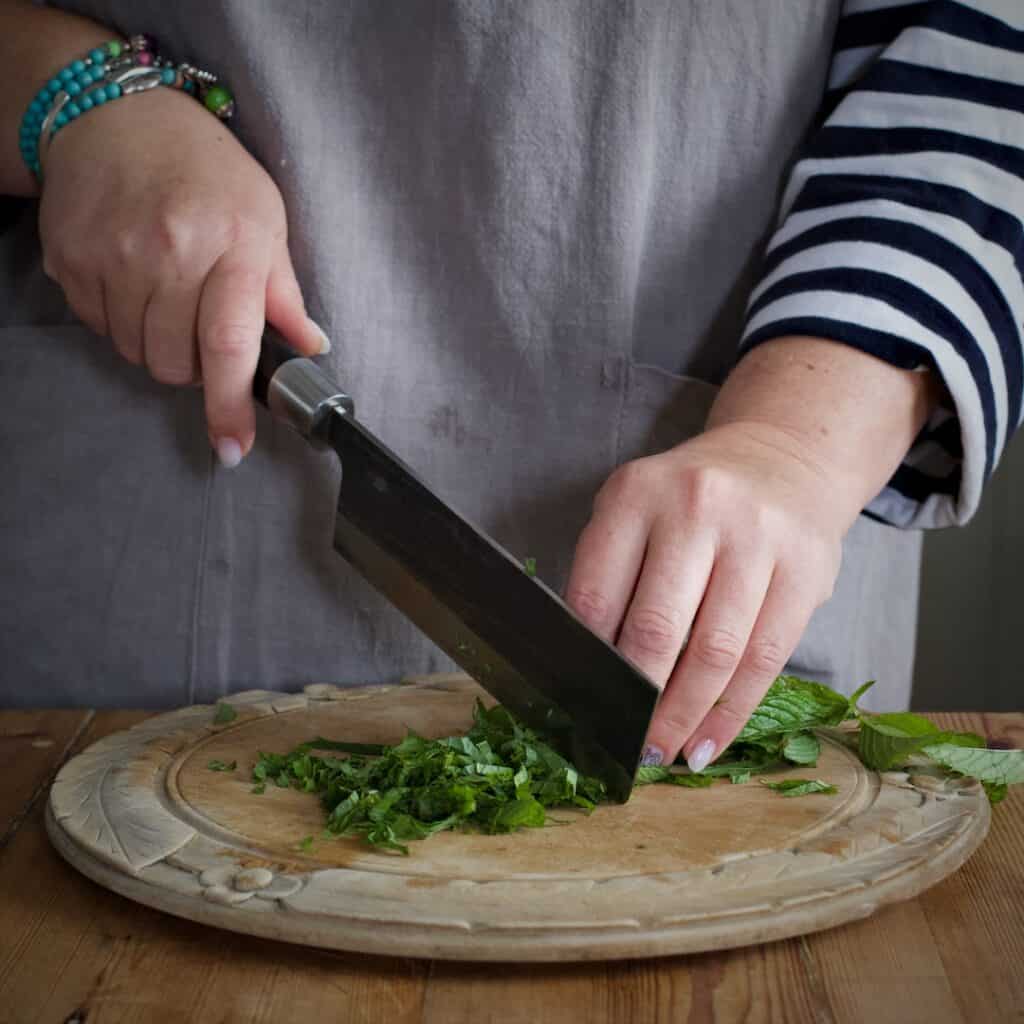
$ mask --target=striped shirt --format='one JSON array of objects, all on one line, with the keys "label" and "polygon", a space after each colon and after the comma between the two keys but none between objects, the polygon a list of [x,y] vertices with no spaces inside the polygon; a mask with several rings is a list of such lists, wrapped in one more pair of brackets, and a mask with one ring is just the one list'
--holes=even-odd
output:
[{"label": "striped shirt", "polygon": [[864,513],[899,527],[937,527],[963,523],[971,516],[1006,443],[1021,422],[1024,381],[1024,0],[846,0],[838,26],[822,121],[795,166],[784,194],[778,226],[769,244],[761,281],[751,296],[741,351],[771,338],[794,334],[824,337],[848,344],[903,368],[931,367],[946,388],[940,405],[885,488]]}]

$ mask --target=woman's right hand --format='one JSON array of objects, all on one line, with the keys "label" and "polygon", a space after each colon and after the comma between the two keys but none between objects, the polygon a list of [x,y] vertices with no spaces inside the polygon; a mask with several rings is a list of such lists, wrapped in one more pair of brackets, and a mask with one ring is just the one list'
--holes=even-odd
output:
[{"label": "woman's right hand", "polygon": [[277,328],[297,351],[312,356],[330,347],[321,329],[308,318],[289,255],[284,204],[275,183],[222,123],[192,98],[166,87],[112,101],[69,124],[56,136],[45,159],[40,218],[45,272],[61,286],[73,311],[96,333],[111,337],[118,353],[163,383],[182,386],[202,382],[209,439],[224,466],[235,466],[252,446],[255,432],[252,386],[265,318]]}]

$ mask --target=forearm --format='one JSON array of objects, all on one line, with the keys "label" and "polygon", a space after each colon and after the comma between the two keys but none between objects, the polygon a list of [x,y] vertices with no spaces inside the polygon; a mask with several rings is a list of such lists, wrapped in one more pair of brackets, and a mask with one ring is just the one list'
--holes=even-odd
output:
[{"label": "forearm", "polygon": [[888,481],[938,402],[939,385],[933,373],[902,370],[849,346],[817,338],[789,337],[767,341],[745,354],[723,386],[709,416],[708,429],[728,424],[749,425],[755,433],[768,431],[765,443],[791,445],[794,454],[813,463],[835,486],[823,500],[838,501],[851,521]]},{"label": "forearm", "polygon": [[38,184],[25,165],[18,148],[19,128],[23,115],[35,95],[61,66],[116,35],[113,30],[86,19],[50,8],[36,6],[28,0],[0,0],[0,65],[7,69],[6,86],[0,93],[0,194],[29,196],[38,194]]}]

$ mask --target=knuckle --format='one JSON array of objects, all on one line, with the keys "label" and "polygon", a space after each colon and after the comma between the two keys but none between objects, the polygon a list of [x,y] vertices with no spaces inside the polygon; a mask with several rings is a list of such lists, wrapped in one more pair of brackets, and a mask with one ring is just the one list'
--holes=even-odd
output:
[{"label": "knuckle", "polygon": [[137,230],[133,227],[116,228],[112,233],[108,252],[113,261],[120,267],[129,266],[136,260],[141,251],[140,241]]},{"label": "knuckle", "polygon": [[235,321],[225,320],[210,324],[203,337],[203,348],[212,355],[229,358],[236,358],[246,353],[256,344],[257,333],[251,324]]},{"label": "knuckle", "polygon": [[721,505],[727,499],[730,485],[728,474],[720,468],[713,466],[698,466],[689,471],[685,479],[683,502],[683,511],[695,518],[700,518]]},{"label": "knuckle", "polygon": [[700,717],[689,717],[676,713],[670,713],[661,718],[660,723],[667,733],[675,737],[680,744],[690,737],[697,728],[701,721]]},{"label": "knuckle", "polygon": [[184,258],[190,253],[196,233],[195,212],[190,204],[173,203],[164,205],[156,213],[152,227],[159,250],[176,258]]},{"label": "knuckle", "polygon": [[713,712],[719,722],[725,725],[728,730],[734,734],[739,733],[746,724],[751,714],[756,706],[756,702],[751,704],[746,701],[723,696],[715,706]]},{"label": "knuckle", "polygon": [[749,671],[757,677],[774,677],[785,662],[787,654],[783,646],[775,637],[767,636],[753,638],[748,645],[744,658],[745,664]]},{"label": "knuckle", "polygon": [[787,530],[787,525],[785,513],[774,505],[761,503],[748,510],[748,520],[749,528],[754,535],[760,538],[770,538],[785,537]]},{"label": "knuckle", "polygon": [[637,504],[640,496],[646,492],[649,481],[648,459],[639,459],[622,464],[613,471],[598,492],[594,504],[595,510],[615,506]]},{"label": "knuckle", "polygon": [[587,622],[597,624],[604,624],[610,616],[611,610],[611,601],[605,594],[595,588],[581,585],[570,588],[567,593],[567,603]]},{"label": "knuckle", "polygon": [[643,607],[629,614],[623,628],[623,639],[632,649],[657,656],[670,656],[678,653],[681,644],[682,632],[677,616],[670,611],[653,607]]},{"label": "knuckle", "polygon": [[725,628],[716,628],[700,632],[693,637],[690,647],[692,656],[700,664],[708,669],[725,671],[735,667],[741,656],[743,645],[739,637],[733,632]]},{"label": "knuckle", "polygon": [[193,367],[163,360],[153,363],[151,360],[148,364],[150,375],[156,380],[167,385],[180,387],[191,383],[194,378]]}]

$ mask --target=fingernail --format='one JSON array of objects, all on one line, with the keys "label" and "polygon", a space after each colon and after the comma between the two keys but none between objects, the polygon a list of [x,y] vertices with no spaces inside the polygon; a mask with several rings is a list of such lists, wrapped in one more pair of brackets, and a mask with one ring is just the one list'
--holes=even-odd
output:
[{"label": "fingernail", "polygon": [[659,766],[663,763],[664,757],[664,753],[662,749],[654,745],[647,745],[644,749],[641,760],[641,766]]},{"label": "fingernail", "polygon": [[240,444],[234,438],[221,438],[216,443],[215,448],[219,461],[224,468],[231,469],[239,465],[242,459],[242,452]]},{"label": "fingernail", "polygon": [[711,761],[715,752],[715,745],[713,741],[709,739],[704,739],[698,743],[696,747],[693,751],[687,758],[687,764],[691,772],[697,773],[703,770]]},{"label": "fingernail", "polygon": [[330,340],[325,332],[316,322],[309,318],[309,322],[315,329],[321,340],[321,347],[318,353],[320,355],[324,355],[330,352],[332,347]]}]

